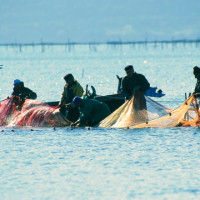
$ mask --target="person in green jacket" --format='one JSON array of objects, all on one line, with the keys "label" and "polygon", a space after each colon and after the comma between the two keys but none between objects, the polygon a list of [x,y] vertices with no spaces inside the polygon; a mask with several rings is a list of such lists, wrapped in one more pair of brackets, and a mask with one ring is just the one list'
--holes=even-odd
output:
[{"label": "person in green jacket", "polygon": [[105,118],[109,115],[111,114],[111,112],[109,108],[105,103],[92,99],[83,99],[79,97],[76,96],[73,100],[73,102],[74,106],[79,108],[80,112],[80,116],[78,120],[74,123],[71,124],[71,127],[75,127],[76,125],[81,126],[94,126],[96,125]]},{"label": "person in green jacket", "polygon": [[74,80],[74,76],[71,74],[66,74],[68,75],[64,76],[64,79],[66,82],[61,98],[60,103],[59,102],[60,107],[65,106],[65,104],[71,103],[74,97],[77,96],[81,97],[83,95],[84,91],[82,87],[79,82],[75,79]]}]

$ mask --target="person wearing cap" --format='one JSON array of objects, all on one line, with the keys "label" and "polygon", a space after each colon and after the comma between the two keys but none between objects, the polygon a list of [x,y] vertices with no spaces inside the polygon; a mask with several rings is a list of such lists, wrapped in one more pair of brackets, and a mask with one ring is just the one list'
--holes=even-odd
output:
[{"label": "person wearing cap", "polygon": [[73,102],[74,106],[79,108],[80,112],[80,116],[78,120],[74,123],[71,124],[71,127],[75,127],[76,125],[81,126],[94,126],[96,125],[110,114],[111,114],[111,112],[109,108],[105,103],[92,99],[83,99],[79,97],[76,96],[73,100]]},{"label": "person wearing cap", "polygon": [[61,107],[65,106],[65,104],[71,103],[74,97],[77,96],[81,97],[83,95],[84,91],[82,87],[79,82],[75,79],[74,80],[74,76],[72,74],[68,74],[63,77],[66,82],[61,98],[59,105]]},{"label": "person wearing cap", "polygon": [[139,101],[140,103],[140,109],[146,109],[146,101],[144,95],[145,91],[149,89],[150,87],[150,85],[148,81],[144,75],[136,73],[132,65],[129,65],[125,67],[126,75],[122,80],[121,87],[121,95],[126,98],[129,99],[134,95],[135,99]]},{"label": "person wearing cap", "polygon": [[18,96],[22,99],[35,99],[37,98],[37,94],[30,89],[26,87],[24,87],[24,82],[18,79],[16,79],[13,84],[14,86],[12,94],[14,96]]},{"label": "person wearing cap", "polygon": [[195,77],[197,80],[197,82],[193,93],[196,98],[199,98],[200,96],[200,67],[196,66],[193,68],[193,73]]}]

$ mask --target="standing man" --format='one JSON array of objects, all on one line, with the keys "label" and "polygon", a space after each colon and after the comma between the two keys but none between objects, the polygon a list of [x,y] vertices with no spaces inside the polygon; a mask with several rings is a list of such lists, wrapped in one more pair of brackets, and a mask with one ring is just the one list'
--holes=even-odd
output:
[{"label": "standing man", "polygon": [[71,103],[74,97],[77,96],[81,97],[83,95],[84,91],[82,87],[79,82],[75,79],[74,80],[74,76],[71,74],[66,74],[68,75],[64,76],[64,81],[65,79],[66,83],[64,87],[63,93],[62,94],[60,104],[59,102],[60,107],[65,106],[65,104]]},{"label": "standing man", "polygon": [[129,99],[134,95],[135,99],[135,108],[137,108],[139,110],[146,109],[146,100],[144,96],[146,89],[147,91],[150,87],[150,85],[145,76],[141,74],[137,74],[134,70],[133,66],[131,65],[129,65],[125,67],[125,70],[127,75],[122,79],[121,90],[121,94],[125,97]]},{"label": "standing man", "polygon": [[81,98],[76,96],[73,100],[73,102],[74,106],[79,108],[80,112],[80,117],[76,122],[71,124],[71,127],[73,127],[77,125],[82,126],[93,126],[97,125],[100,121],[106,118],[111,112],[109,108],[105,103],[92,99],[81,99]]},{"label": "standing man", "polygon": [[18,79],[16,79],[15,81],[14,79],[14,84],[13,84],[14,86],[12,94],[14,96],[19,96],[20,98],[25,100],[26,99],[35,99],[37,98],[37,94],[28,88],[24,87],[24,82],[23,82]]},{"label": "standing man", "polygon": [[200,67],[196,66],[193,68],[193,73],[195,77],[197,80],[197,82],[193,93],[196,98],[199,98],[200,96]]}]

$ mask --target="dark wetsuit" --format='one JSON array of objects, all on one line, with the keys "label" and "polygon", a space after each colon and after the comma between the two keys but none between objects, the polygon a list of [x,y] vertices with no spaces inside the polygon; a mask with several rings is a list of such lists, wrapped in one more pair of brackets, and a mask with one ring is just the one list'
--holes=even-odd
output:
[{"label": "dark wetsuit", "polygon": [[12,95],[16,96],[20,96],[20,98],[27,99],[35,99],[37,98],[37,94],[28,88],[27,88],[23,86],[22,85],[22,88],[18,89],[20,90],[16,90],[14,87],[12,94]]},{"label": "dark wetsuit", "polygon": [[[134,94],[135,100],[135,108],[139,110],[146,109],[146,100],[144,96],[145,91],[149,89],[150,88],[150,84],[149,83],[145,77],[145,76],[141,74],[137,74],[136,71],[132,77],[126,76],[122,79],[121,90],[121,94],[125,97],[129,98],[133,96]],[[137,86],[138,88],[138,90],[134,91],[134,90]]]},{"label": "dark wetsuit", "polygon": [[122,80],[121,89],[121,94],[126,97],[128,97],[133,95],[133,91],[136,86],[139,86],[140,90],[142,90],[144,92],[149,89],[150,85],[148,81],[147,80],[144,75],[135,73],[134,74],[132,77],[125,76]]},{"label": "dark wetsuit", "polygon": [[197,80],[196,87],[195,85],[194,93],[200,93],[200,80]]},{"label": "dark wetsuit", "polygon": [[200,96],[200,79],[199,81],[198,79],[195,87],[194,94],[199,93],[195,96],[199,98]]}]

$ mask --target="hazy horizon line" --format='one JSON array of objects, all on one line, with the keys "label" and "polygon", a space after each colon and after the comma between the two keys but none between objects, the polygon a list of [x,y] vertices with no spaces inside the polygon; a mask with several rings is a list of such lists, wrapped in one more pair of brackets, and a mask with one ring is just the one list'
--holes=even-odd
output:
[{"label": "hazy horizon line", "polygon": [[122,41],[120,40],[116,41],[98,42],[95,41],[91,42],[70,42],[72,41],[64,42],[42,42],[44,41],[38,42],[14,42],[0,43],[0,46],[29,46],[46,45],[98,45],[105,44],[114,45],[131,44],[140,44],[157,43],[200,43],[200,39],[178,39],[176,40],[173,39],[169,40],[153,40],[147,41],[149,40],[133,41]]}]

